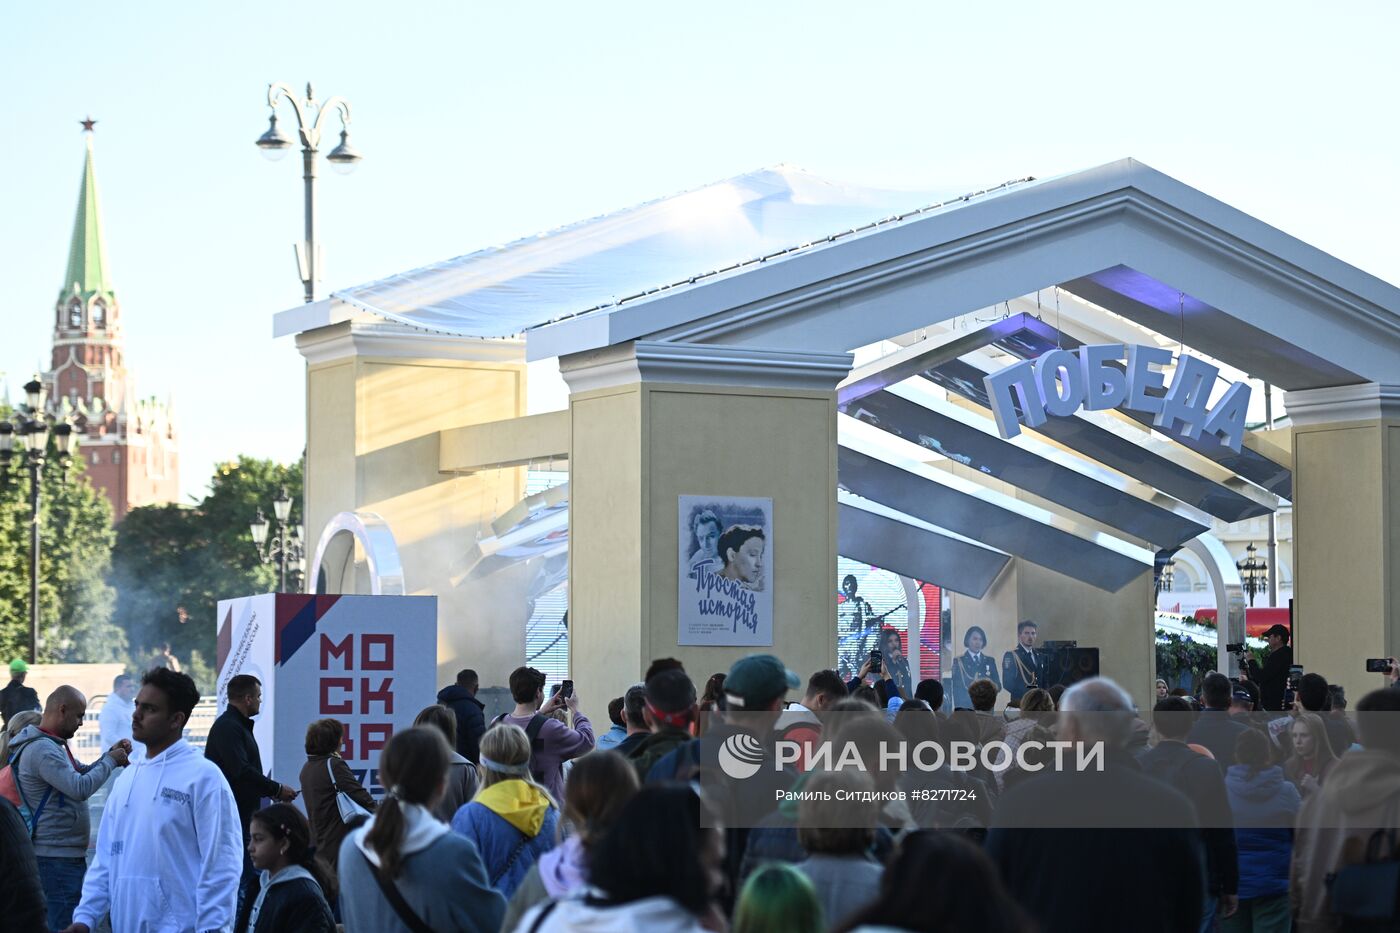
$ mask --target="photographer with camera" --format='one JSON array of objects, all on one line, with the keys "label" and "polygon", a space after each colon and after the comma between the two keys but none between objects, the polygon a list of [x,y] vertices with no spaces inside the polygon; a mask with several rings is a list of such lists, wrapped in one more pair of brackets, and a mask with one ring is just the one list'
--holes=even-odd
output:
[{"label": "photographer with camera", "polygon": [[[1284,711],[1289,670],[1293,662],[1289,628],[1280,624],[1274,624],[1262,634],[1270,647],[1263,666],[1250,659],[1244,661],[1244,666],[1251,680],[1259,685],[1261,705],[1267,711]],[[1226,646],[1232,649],[1243,649],[1243,644],[1236,646]]]}]

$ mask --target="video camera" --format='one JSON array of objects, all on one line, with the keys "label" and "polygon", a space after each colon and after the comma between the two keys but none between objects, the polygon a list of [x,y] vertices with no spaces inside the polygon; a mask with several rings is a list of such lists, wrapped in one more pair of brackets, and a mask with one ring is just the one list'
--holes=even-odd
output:
[{"label": "video camera", "polygon": [[1288,675],[1285,686],[1284,699],[1284,706],[1285,710],[1292,708],[1296,697],[1296,689],[1305,671],[1302,665],[1294,665],[1289,668]]}]

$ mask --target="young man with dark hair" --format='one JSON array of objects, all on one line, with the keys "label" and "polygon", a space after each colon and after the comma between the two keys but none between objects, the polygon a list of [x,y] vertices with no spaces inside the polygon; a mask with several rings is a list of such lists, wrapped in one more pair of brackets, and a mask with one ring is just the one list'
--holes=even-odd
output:
[{"label": "young man with dark hair", "polygon": [[646,693],[644,684],[640,683],[634,685],[627,690],[623,698],[623,717],[626,728],[626,737],[613,748],[625,757],[630,757],[637,747],[652,733],[645,716]]},{"label": "young man with dark hair", "polygon": [[475,698],[479,689],[479,678],[477,672],[471,669],[462,669],[456,676],[455,683],[447,686],[438,692],[437,699],[440,704],[453,711],[456,718],[455,748],[458,753],[475,764],[479,761],[479,742],[485,731],[484,704]]},{"label": "young man with dark hair", "polygon": [[1204,746],[1211,752],[1222,775],[1226,773],[1235,760],[1234,755],[1235,743],[1239,735],[1251,727],[1230,714],[1229,710],[1233,697],[1233,683],[1227,676],[1219,672],[1210,672],[1203,680],[1201,693],[1203,708],[1185,739],[1186,743]]},{"label": "young man with dark hair", "polygon": [[596,749],[601,750],[613,749],[625,739],[628,733],[624,716],[624,697],[616,697],[608,702],[608,714],[611,726],[607,733],[596,737]]},{"label": "young man with dark hair", "polygon": [[81,901],[65,933],[91,933],[109,912],[113,931],[161,929],[204,931],[231,929],[235,919],[242,839],[234,797],[219,769],[181,737],[200,695],[191,677],[159,667],[146,673],[135,702],[132,737],[145,748],[118,777],[109,796],[99,830],[95,854],[84,881]]},{"label": "young man with dark hair", "polygon": [[1189,747],[1185,741],[1194,723],[1195,716],[1188,703],[1179,697],[1167,697],[1154,705],[1152,721],[1159,738],[1155,746],[1137,755],[1137,760],[1145,773],[1157,778],[1186,796],[1195,807],[1201,827],[1199,831],[1206,859],[1207,877],[1206,922],[1232,916],[1238,908],[1239,873],[1237,847],[1230,804],[1222,774],[1213,761]]},{"label": "young man with dark hair", "polygon": [[1034,688],[1044,688],[1048,679],[1048,660],[1045,654],[1034,647],[1038,633],[1038,624],[1030,620],[1022,620],[1017,627],[1018,646],[1003,655],[1003,668],[1002,683],[1010,694],[1012,704],[1018,706],[1022,697],[1027,690]]},{"label": "young man with dark hair", "polygon": [[930,678],[921,681],[916,687],[914,698],[928,704],[931,710],[942,715],[941,710],[944,702],[945,690],[943,683],[937,679]]},{"label": "young man with dark hair", "polygon": [[48,926],[56,930],[68,926],[81,895],[90,833],[88,799],[104,784],[114,769],[127,765],[131,744],[127,739],[117,742],[96,762],[88,766],[79,765],[68,744],[83,723],[87,699],[75,688],[64,684],[48,696],[41,720],[17,733],[10,747],[12,768],[21,801],[28,811],[29,830],[48,907]]},{"label": "young man with dark hair", "polygon": [[1321,716],[1333,754],[1338,757],[1342,756],[1356,740],[1350,725],[1345,718],[1327,715],[1331,710],[1331,690],[1328,682],[1321,674],[1307,673],[1300,678],[1296,688],[1294,710],[1299,711],[1315,712]]},{"label": "young man with dark hair", "polygon": [[691,729],[695,719],[697,698],[695,686],[683,669],[665,669],[646,680],[643,692],[643,716],[650,733],[634,748],[629,756],[640,781],[644,782],[651,768],[662,758],[678,747],[693,740]]},{"label": "young man with dark hair", "polygon": [[[206,741],[204,756],[218,767],[227,781],[236,802],[245,850],[248,839],[249,825],[252,814],[260,808],[260,801],[265,797],[281,802],[291,802],[298,794],[292,787],[273,780],[264,772],[252,718],[260,713],[262,694],[260,681],[252,675],[241,674],[230,678],[226,688],[227,708],[211,727]],[[245,852],[244,869],[240,892],[240,901],[257,877],[257,873]]]},{"label": "young man with dark hair", "polygon": [[[512,712],[499,717],[494,722],[507,722],[523,728],[531,741],[530,771],[558,802],[563,800],[563,763],[593,750],[596,741],[591,723],[579,709],[579,693],[575,690],[566,698],[557,693],[545,702],[543,692],[546,679],[543,673],[531,667],[521,667],[511,672],[508,682],[515,706]],[[547,717],[559,708],[567,708],[573,716],[573,727]]]},{"label": "young man with dark hair", "polygon": [[805,772],[823,732],[823,715],[833,706],[850,695],[846,683],[835,670],[824,669],[815,672],[809,677],[802,701],[789,704],[787,708],[779,717],[775,726],[775,732],[785,740],[801,743],[804,749],[802,757],[795,763],[798,770]]}]

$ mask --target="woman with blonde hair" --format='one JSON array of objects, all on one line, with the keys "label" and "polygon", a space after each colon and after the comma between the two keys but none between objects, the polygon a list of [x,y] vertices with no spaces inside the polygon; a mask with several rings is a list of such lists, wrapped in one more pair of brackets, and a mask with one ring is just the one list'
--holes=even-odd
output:
[{"label": "woman with blonde hair", "polygon": [[9,749],[14,737],[30,725],[38,725],[43,715],[37,711],[27,710],[17,713],[11,717],[6,727],[0,735],[0,768],[8,764]]},{"label": "woman with blonde hair", "polygon": [[534,779],[530,772],[531,745],[525,731],[515,724],[499,723],[485,732],[480,745],[481,784],[475,798],[458,810],[451,823],[453,830],[473,841],[480,852],[492,887],[509,900],[539,857],[556,845],[559,810],[547,790]]},{"label": "woman with blonde hair", "polygon": [[1311,712],[1302,712],[1295,715],[1290,731],[1293,752],[1284,765],[1284,776],[1297,787],[1300,793],[1305,799],[1321,785],[1338,759],[1331,746],[1325,725],[1318,714]]}]

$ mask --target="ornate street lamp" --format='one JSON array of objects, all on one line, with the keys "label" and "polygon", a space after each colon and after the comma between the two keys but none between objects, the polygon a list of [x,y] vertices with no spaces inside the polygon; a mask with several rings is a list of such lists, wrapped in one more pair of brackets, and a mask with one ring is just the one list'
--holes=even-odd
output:
[{"label": "ornate street lamp", "polygon": [[1266,589],[1268,580],[1268,566],[1266,562],[1257,556],[1257,548],[1253,542],[1246,549],[1246,558],[1236,563],[1241,579],[1242,586],[1248,598],[1250,606],[1254,605],[1255,596]]},{"label": "ornate street lamp", "polygon": [[296,589],[300,591],[300,582],[305,562],[304,527],[300,524],[288,525],[292,502],[284,485],[273,502],[273,511],[278,527],[276,536],[269,542],[268,538],[270,525],[261,508],[257,510],[254,520],[250,523],[250,534],[261,562],[265,564],[277,561],[279,569],[279,592],[287,592],[287,576],[290,568],[299,581]]},{"label": "ornate street lamp", "polygon": [[307,84],[306,97],[300,100],[286,84],[276,83],[269,86],[267,100],[271,112],[268,130],[256,140],[256,145],[269,160],[279,160],[295,143],[278,125],[277,106],[283,98],[290,103],[296,118],[303,154],[305,197],[304,207],[305,241],[296,247],[299,271],[305,290],[305,302],[315,301],[315,284],[318,279],[320,262],[315,237],[315,206],[316,156],[321,142],[326,116],[332,111],[339,111],[341,125],[340,142],[326,157],[338,173],[347,174],[363,159],[362,154],[349,142],[350,106],[342,97],[333,97],[323,102],[316,100],[311,84]]},{"label": "ornate street lamp", "polygon": [[1167,592],[1172,590],[1174,585],[1174,568],[1175,564],[1174,560],[1170,560],[1162,564],[1155,581],[1155,590],[1158,595],[1163,592]]},{"label": "ornate street lamp", "polygon": [[65,479],[76,434],[73,426],[64,416],[46,411],[43,386],[37,375],[23,387],[26,401],[16,412],[12,420],[0,421],[0,470],[7,470],[12,459],[19,454],[29,474],[30,538],[29,573],[30,581],[30,663],[36,663],[39,627],[39,573],[41,552],[40,517],[42,470],[45,463],[48,442],[51,432],[60,468]]}]

